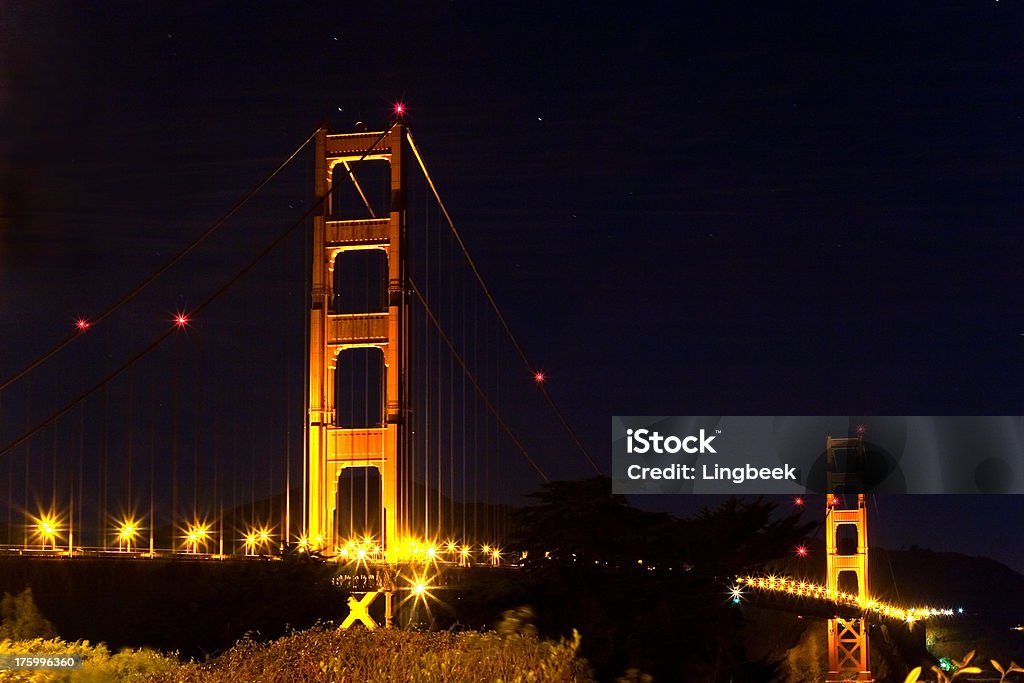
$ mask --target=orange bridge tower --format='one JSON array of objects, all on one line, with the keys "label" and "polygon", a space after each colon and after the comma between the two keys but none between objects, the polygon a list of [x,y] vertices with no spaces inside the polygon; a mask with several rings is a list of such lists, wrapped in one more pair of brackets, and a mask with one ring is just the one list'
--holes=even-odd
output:
[{"label": "orange bridge tower", "polygon": [[[373,534],[378,538],[381,558],[392,562],[399,534],[398,491],[400,429],[407,401],[404,397],[408,326],[405,250],[406,230],[403,159],[407,146],[405,127],[397,123],[385,131],[331,134],[321,127],[315,138],[315,198],[323,200],[313,216],[311,297],[309,304],[308,406],[306,473],[305,537],[310,547],[333,556],[342,521],[338,511],[339,478],[347,471],[360,468],[376,490],[366,497],[372,501]],[[336,373],[341,355],[358,348],[381,365],[379,387],[367,393],[377,416],[374,423],[357,427],[343,425],[336,402]],[[337,308],[336,271],[346,263],[342,256],[369,250],[385,262],[379,275],[385,282],[366,283],[385,292],[374,310],[351,313]],[[338,188],[343,184],[364,202],[365,214],[351,219],[352,211],[341,211]],[[376,196],[361,184],[355,172],[364,166],[376,169],[380,192]],[[383,197],[374,207],[375,196]]]},{"label": "orange bridge tower", "polygon": [[[839,438],[827,437],[828,491],[826,506],[827,589],[832,597],[840,591],[856,594],[860,604],[865,605],[869,599],[868,568],[867,511],[862,486],[862,479],[865,457],[863,436],[853,438]],[[829,682],[854,681],[872,681],[869,660],[869,639],[866,621],[863,616],[855,618],[832,617],[828,622]],[[857,491],[857,508],[843,508],[841,493]],[[851,526],[856,536],[855,550],[852,545]],[[844,537],[840,543],[840,533]]]}]

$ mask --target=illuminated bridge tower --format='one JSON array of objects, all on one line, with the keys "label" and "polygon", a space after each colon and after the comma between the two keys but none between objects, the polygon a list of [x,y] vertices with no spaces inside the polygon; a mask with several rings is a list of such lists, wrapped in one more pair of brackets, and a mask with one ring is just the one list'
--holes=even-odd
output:
[{"label": "illuminated bridge tower", "polygon": [[[339,479],[348,468],[363,468],[364,474],[379,473],[380,491],[370,494],[379,515],[379,539],[385,558],[391,562],[399,534],[398,503],[399,430],[405,406],[403,397],[407,331],[405,251],[406,225],[403,162],[406,140],[405,127],[395,124],[389,131],[330,134],[321,127],[315,138],[315,197],[327,197],[313,217],[312,284],[309,315],[308,436],[305,534],[311,546],[333,556],[340,519],[337,507]],[[341,426],[336,398],[335,375],[340,355],[357,348],[382,359],[377,423],[356,428]],[[335,268],[341,268],[346,253],[378,249],[386,262],[380,275],[388,280],[379,311],[356,313],[335,312]],[[334,185],[348,183],[365,204],[369,218],[341,219]],[[365,166],[385,169],[381,190],[386,206],[375,211],[355,172]],[[383,288],[383,283],[370,283],[366,287]],[[378,399],[376,392],[367,391],[372,400]]]},{"label": "illuminated bridge tower", "polygon": [[[868,602],[868,561],[867,516],[864,493],[860,493],[865,453],[863,438],[837,438],[827,437],[828,493],[826,504],[827,588],[831,596],[840,591],[856,593],[862,606]],[[866,621],[863,616],[847,619],[836,616],[828,620],[829,670],[827,681],[872,681],[869,662],[869,639]],[[839,533],[848,531],[851,526],[856,532],[856,548],[854,552],[845,547],[840,547]],[[858,491],[856,508],[841,508],[841,493]],[[849,585],[850,578],[856,580],[856,589]]]}]

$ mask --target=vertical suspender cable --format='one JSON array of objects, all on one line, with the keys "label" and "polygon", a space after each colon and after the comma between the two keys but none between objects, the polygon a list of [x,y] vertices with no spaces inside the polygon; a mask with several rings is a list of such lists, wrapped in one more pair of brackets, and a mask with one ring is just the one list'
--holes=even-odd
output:
[{"label": "vertical suspender cable", "polygon": [[[13,510],[14,506],[13,489],[14,472],[13,465],[13,458],[8,458],[7,489],[7,536],[6,545],[13,545],[12,531],[14,526],[13,523]],[[2,414],[2,406],[0,406],[0,414]],[[3,398],[0,398],[1,403]]]},{"label": "vertical suspender cable", "polygon": [[[454,361],[449,357],[449,375],[448,379],[449,397],[448,421],[449,427],[448,442],[449,464],[449,487],[450,511],[449,524],[454,523],[455,481],[455,423],[454,418],[455,414],[455,390]],[[455,308],[454,277],[449,273],[448,282],[449,286],[448,291],[450,325],[454,326],[455,318]],[[454,265],[454,259],[451,255],[451,249],[449,249],[449,263]],[[463,338],[460,334],[460,342],[465,343]]]},{"label": "vertical suspender cable", "polygon": [[281,511],[281,541],[279,546],[282,551],[288,546],[291,538],[290,521],[291,485],[291,424],[289,410],[292,398],[290,372],[291,359],[286,347],[285,372],[285,399],[284,420],[285,442],[285,493]]},{"label": "vertical suspender cable", "polygon": [[[31,443],[27,441],[24,448],[24,493],[23,502],[27,510],[29,503],[30,473],[29,475]],[[31,426],[31,389],[27,392],[26,401],[26,425]],[[23,542],[26,550],[28,546],[28,542],[29,526],[27,523],[24,527]]]},{"label": "vertical suspender cable", "polygon": [[193,411],[192,467],[192,519],[197,523],[199,519],[198,498],[200,463],[200,445],[199,440],[201,413],[200,406],[202,393],[200,388],[202,373],[202,352],[201,338],[194,344],[193,385],[192,393]]},{"label": "vertical suspender cable", "polygon": [[150,381],[150,422],[149,445],[149,514],[148,518],[149,548],[150,557],[154,557],[154,539],[157,522],[155,511],[155,451],[156,447],[155,426],[157,421],[156,408],[156,402],[153,396],[153,383]]},{"label": "vertical suspender cable", "polygon": [[[53,426],[52,431],[51,468],[51,496],[50,509],[56,512],[58,510],[57,499],[57,459],[59,422]],[[58,382],[59,372],[54,372],[54,402],[58,402]]]},{"label": "vertical suspender cable", "polygon": [[109,475],[108,469],[110,434],[109,406],[110,402],[110,388],[108,384],[103,393],[104,398],[102,440],[102,464],[101,468],[102,478],[100,490],[100,504],[97,513],[97,531],[98,545],[105,550],[107,549],[107,534],[105,528],[105,518],[108,506],[108,497]]},{"label": "vertical suspender cable", "polygon": [[[431,369],[432,356],[430,352],[430,342],[429,335],[425,338],[424,357],[423,364],[425,375],[424,400],[424,422],[423,479],[422,486],[424,502],[424,508],[423,531],[424,535],[429,534],[429,497],[426,492],[430,482],[429,465],[429,452],[431,445],[431,429],[433,422],[433,417],[431,413],[431,389],[433,385]],[[429,212],[425,210],[424,221],[424,250],[423,254],[424,262],[424,296],[429,297],[431,286],[430,248],[431,238],[429,227]]]},{"label": "vertical suspender cable", "polygon": [[[531,374],[535,372],[524,351],[509,326],[496,301],[491,294],[467,249],[450,215],[444,205],[423,160],[409,133],[408,138],[410,147],[432,192],[436,199],[451,231],[476,279],[495,314],[499,323],[512,343],[518,355]],[[600,475],[600,470],[545,388],[542,382],[539,386],[546,400],[591,467]]]},{"label": "vertical suspender cable", "polygon": [[[443,446],[442,442],[444,409],[443,382],[443,361],[441,345],[439,341],[437,348],[436,384],[437,388],[436,429],[436,442],[435,459],[437,471],[437,524],[440,528],[442,510],[441,502]],[[434,242],[436,251],[435,267],[437,272],[437,278],[435,284],[436,298],[443,301],[443,291],[442,278],[443,272],[442,253],[440,237],[440,226],[436,224],[437,236]]]},{"label": "vertical suspender cable", "polygon": [[125,474],[126,498],[124,505],[126,515],[134,520],[135,510],[132,482],[133,476],[134,452],[134,400],[135,371],[133,367],[129,370],[128,381],[128,410],[126,424],[125,450],[126,460]]}]

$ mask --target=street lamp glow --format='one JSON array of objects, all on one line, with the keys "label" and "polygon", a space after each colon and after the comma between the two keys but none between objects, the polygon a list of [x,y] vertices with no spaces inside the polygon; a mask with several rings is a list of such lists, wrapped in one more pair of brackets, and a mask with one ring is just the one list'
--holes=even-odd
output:
[{"label": "street lamp glow", "polygon": [[201,522],[195,521],[186,530],[186,552],[192,554],[198,554],[200,544],[202,544],[205,552],[205,545],[210,536],[209,525]]},{"label": "street lamp glow", "polygon": [[255,554],[255,550],[257,538],[255,533],[250,532],[246,536],[244,540],[245,553],[247,556],[251,556]]},{"label": "street lamp glow", "polygon": [[41,545],[41,549],[45,550],[48,543],[54,551],[56,549],[56,540],[60,532],[60,521],[56,514],[52,512],[48,512],[40,515],[36,518],[36,536],[40,539]]},{"label": "street lamp glow", "polygon": [[267,527],[261,527],[257,528],[250,528],[246,533],[244,540],[245,554],[249,556],[255,555],[258,549],[263,552],[270,547],[270,542],[271,538],[270,531]]},{"label": "street lamp glow", "polygon": [[137,539],[140,534],[140,528],[138,522],[132,518],[124,518],[117,528],[118,550],[125,552],[131,552],[133,543]]}]

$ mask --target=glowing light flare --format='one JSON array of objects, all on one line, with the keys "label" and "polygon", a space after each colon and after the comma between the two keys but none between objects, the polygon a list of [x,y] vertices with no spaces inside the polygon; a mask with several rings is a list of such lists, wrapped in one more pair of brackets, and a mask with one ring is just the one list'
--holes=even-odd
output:
[{"label": "glowing light flare", "polygon": [[831,592],[825,586],[786,577],[739,577],[736,581],[737,585],[802,597],[821,599],[867,611],[872,611],[884,617],[897,619],[911,623],[930,618],[944,616],[952,616],[956,613],[951,609],[940,609],[926,606],[906,608],[882,602],[873,598],[862,598],[851,593],[839,591]]},{"label": "glowing light flare", "polygon": [[795,499],[794,497],[794,505],[798,507],[803,507],[805,503],[804,498],[800,497],[796,497]]},{"label": "glowing light flare", "polygon": [[119,524],[116,529],[119,549],[126,552],[131,552],[133,544],[140,535],[141,529],[137,520],[133,518],[124,518]]},{"label": "glowing light flare", "polygon": [[210,536],[210,529],[209,524],[201,522],[195,521],[186,529],[185,537],[186,539],[186,552],[194,554],[199,553],[199,544],[205,544]]},{"label": "glowing light flare", "polygon": [[534,373],[534,379],[535,383],[540,384],[545,381],[545,373],[542,371],[538,371]]},{"label": "glowing light flare", "polygon": [[860,436],[863,436],[867,430],[866,425],[862,424],[858,424],[855,428],[855,433]]},{"label": "glowing light flare", "polygon": [[59,517],[53,512],[41,513],[35,520],[36,535],[39,539],[42,547],[45,551],[47,543],[51,545],[52,549],[56,550],[56,542],[62,527]]},{"label": "glowing light flare", "polygon": [[254,555],[256,551],[257,547],[264,547],[269,549],[271,538],[271,529],[265,526],[260,527],[253,527],[247,530],[244,539],[244,544],[247,555]]},{"label": "glowing light flare", "polygon": [[407,589],[409,593],[406,600],[411,599],[417,602],[421,602],[429,608],[428,599],[435,599],[432,592],[434,588],[431,577],[427,574],[428,570],[424,569],[423,571],[415,573],[407,579]]},{"label": "glowing light flare", "polygon": [[174,325],[180,328],[183,328],[189,325],[189,320],[188,316],[184,313],[179,312],[175,315],[174,320]]},{"label": "glowing light flare", "polygon": [[80,318],[76,320],[75,326],[79,331],[83,331],[87,330],[90,326],[90,321]]},{"label": "glowing light flare", "polygon": [[382,559],[381,555],[382,551],[378,540],[372,536],[367,534],[344,541],[344,545],[337,551],[340,556],[348,561],[360,566],[366,566],[369,562]]},{"label": "glowing light flare", "polygon": [[795,551],[797,556],[802,558],[808,556],[808,550],[806,546],[801,545],[796,547]]},{"label": "glowing light flare", "polygon": [[251,532],[245,535],[244,542],[245,554],[252,557],[255,553],[257,542],[257,537],[255,533]]},{"label": "glowing light flare", "polygon": [[394,104],[392,108],[393,114],[397,117],[402,117],[406,114],[407,110],[406,103],[399,101]]}]

